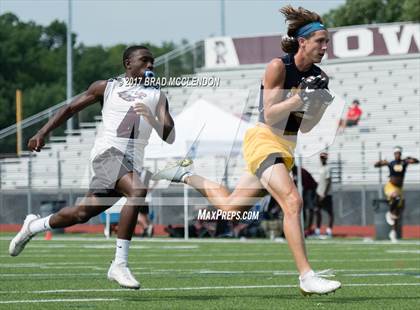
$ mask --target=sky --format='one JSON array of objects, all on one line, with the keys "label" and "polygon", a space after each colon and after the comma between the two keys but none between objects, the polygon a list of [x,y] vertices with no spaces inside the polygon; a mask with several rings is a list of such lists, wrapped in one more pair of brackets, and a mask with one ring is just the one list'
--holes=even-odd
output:
[{"label": "sky", "polygon": [[[172,41],[179,44],[183,38],[191,42],[202,40],[208,37],[221,35],[221,0],[76,0],[72,0],[73,13],[72,22],[72,31],[77,34],[77,42],[87,45],[96,45],[111,46],[119,43],[126,44],[149,42],[158,45],[164,41]],[[264,34],[282,33],[285,29],[284,20],[278,11],[284,5],[302,6],[322,14],[345,3],[345,0],[328,0],[318,1],[314,0],[298,1],[250,0],[225,0],[225,28],[227,36],[250,36]],[[34,21],[38,24],[47,25],[54,20],[67,21],[68,0],[0,0],[0,14],[12,12],[22,21]]]}]

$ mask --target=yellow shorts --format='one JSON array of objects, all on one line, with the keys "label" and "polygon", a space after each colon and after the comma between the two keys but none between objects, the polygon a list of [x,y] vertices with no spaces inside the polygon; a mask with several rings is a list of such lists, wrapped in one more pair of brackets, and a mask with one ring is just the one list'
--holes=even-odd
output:
[{"label": "yellow shorts", "polygon": [[294,159],[293,155],[296,144],[293,142],[288,141],[272,132],[269,127],[262,127],[258,125],[247,130],[243,143],[243,150],[247,171],[252,174],[256,175],[257,170],[266,158],[272,154],[280,154],[283,162],[288,170],[289,171],[291,170],[294,164]]},{"label": "yellow shorts", "polygon": [[403,188],[401,187],[399,187],[393,184],[389,181],[385,184],[384,189],[384,193],[386,197],[387,200],[391,200],[393,192],[394,193],[396,193],[399,197],[400,195],[401,200],[400,204],[397,206],[400,207],[402,206],[403,196]]}]

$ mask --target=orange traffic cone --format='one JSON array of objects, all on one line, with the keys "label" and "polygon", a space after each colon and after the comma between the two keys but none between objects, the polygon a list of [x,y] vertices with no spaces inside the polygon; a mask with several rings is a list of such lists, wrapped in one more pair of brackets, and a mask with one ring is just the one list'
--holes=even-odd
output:
[{"label": "orange traffic cone", "polygon": [[50,240],[52,239],[52,235],[53,235],[51,231],[49,230],[47,231],[46,232],[44,238],[46,240]]}]

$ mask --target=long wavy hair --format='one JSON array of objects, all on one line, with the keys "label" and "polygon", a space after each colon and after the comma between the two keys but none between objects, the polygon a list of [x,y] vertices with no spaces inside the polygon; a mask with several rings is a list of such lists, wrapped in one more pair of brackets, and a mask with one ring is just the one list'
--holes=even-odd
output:
[{"label": "long wavy hair", "polygon": [[[289,5],[280,9],[280,11],[285,17],[288,28],[287,31],[287,36],[282,36],[281,46],[284,52],[289,53],[297,53],[299,48],[299,44],[296,35],[297,31],[302,27],[310,23],[314,22],[318,22],[323,23],[322,18],[315,12],[310,11],[302,7],[294,8]],[[305,38],[311,37],[314,34],[312,33]]]}]

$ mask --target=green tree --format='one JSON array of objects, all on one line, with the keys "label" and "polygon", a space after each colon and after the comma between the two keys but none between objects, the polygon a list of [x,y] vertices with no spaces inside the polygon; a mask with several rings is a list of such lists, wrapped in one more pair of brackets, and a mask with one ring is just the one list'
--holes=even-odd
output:
[{"label": "green tree", "polygon": [[335,9],[331,10],[322,17],[327,27],[335,27],[366,24],[395,22],[402,21],[420,21],[420,7],[417,0],[347,0],[345,4]]},{"label": "green tree", "polygon": [[403,4],[402,16],[402,20],[407,20],[420,22],[420,6],[418,2],[419,1],[411,0],[405,0]]},{"label": "green tree", "polygon": [[[65,100],[66,96],[66,48],[67,40],[65,23],[56,20],[47,26],[38,25],[33,22],[24,22],[19,20],[17,16],[11,13],[7,13],[0,16],[0,128],[4,128],[15,123],[15,93],[18,88],[23,91],[23,117],[25,118]],[[76,45],[76,35],[72,34],[73,56],[73,93],[77,94],[85,90],[94,81],[113,77],[123,73],[122,56],[124,50],[127,46],[121,44],[109,47],[97,46]],[[164,42],[159,46],[148,43],[138,43],[139,44],[148,46],[156,57],[165,54],[177,47],[174,42]],[[81,121],[91,121],[94,115],[100,114],[100,105],[94,105],[81,113],[80,117]],[[0,153],[15,152],[15,137],[12,136],[1,141]],[[38,124],[24,131],[25,140],[43,124]],[[181,72],[185,64],[181,60],[171,66],[175,72]],[[63,127],[57,131],[63,133]]]},{"label": "green tree", "polygon": [[[33,22],[22,22],[13,14],[7,13],[0,16],[0,104],[0,129],[15,123],[15,93],[18,88],[23,91],[23,117],[34,114],[65,99],[65,45],[66,31],[65,24],[56,20],[46,27],[37,25]],[[1,141],[1,152],[15,151],[15,144],[14,137]]]}]

